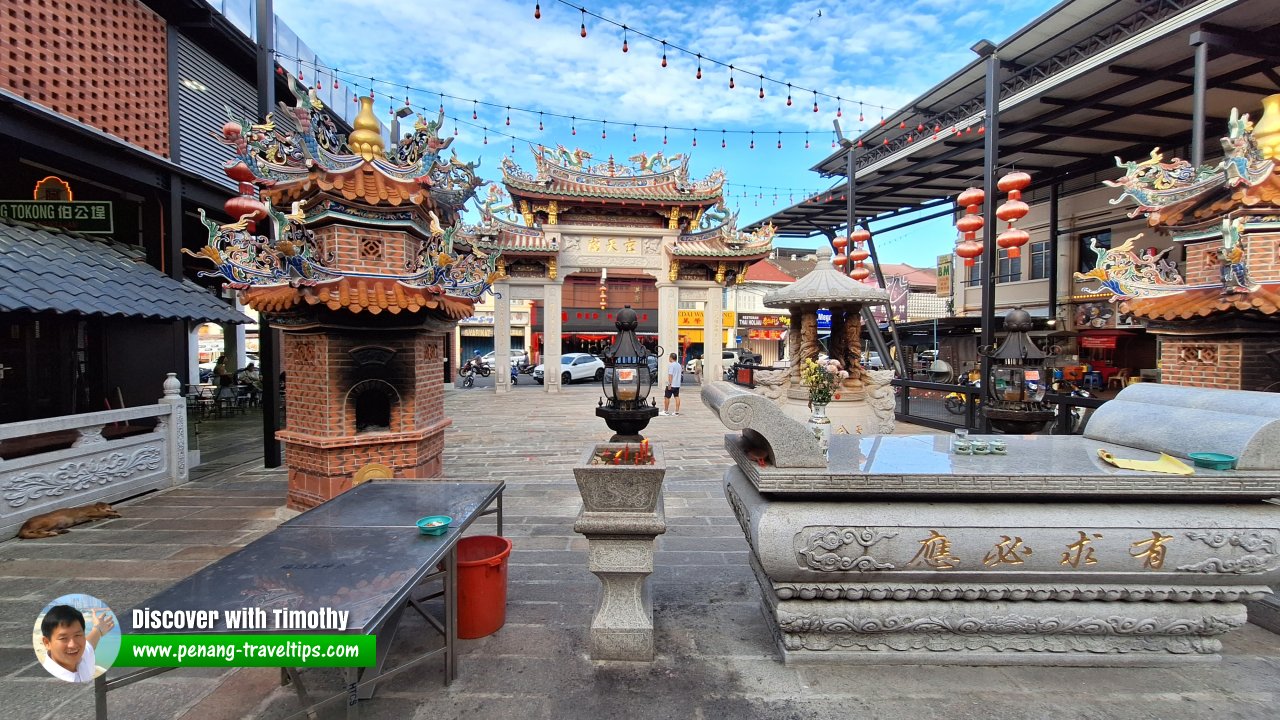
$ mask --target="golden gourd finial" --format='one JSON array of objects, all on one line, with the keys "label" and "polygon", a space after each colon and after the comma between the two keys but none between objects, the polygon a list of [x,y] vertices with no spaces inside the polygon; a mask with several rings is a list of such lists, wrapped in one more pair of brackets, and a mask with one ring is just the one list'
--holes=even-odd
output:
[{"label": "golden gourd finial", "polygon": [[367,161],[384,154],[384,145],[380,126],[373,110],[374,99],[370,97],[359,97],[359,110],[352,123],[354,129],[348,139],[348,145],[353,152],[360,155]]}]

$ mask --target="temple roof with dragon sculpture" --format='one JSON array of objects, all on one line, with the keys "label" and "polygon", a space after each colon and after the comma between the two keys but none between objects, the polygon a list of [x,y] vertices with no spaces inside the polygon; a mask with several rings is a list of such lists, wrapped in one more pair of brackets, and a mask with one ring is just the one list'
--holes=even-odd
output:
[{"label": "temple roof with dragon sculpture", "polygon": [[[498,254],[458,252],[454,240],[463,206],[484,182],[475,174],[477,164],[441,156],[453,140],[439,138],[442,118],[418,118],[412,130],[388,149],[369,97],[361,98],[352,134],[343,136],[312,90],[289,78],[296,106],[280,105],[284,123],[269,114],[260,125],[236,116],[230,109],[219,139],[236,154],[224,171],[239,184],[240,195],[229,200],[225,209],[237,221],[222,225],[200,214],[208,233],[207,245],[194,255],[210,260],[217,268],[200,275],[225,279],[226,286],[240,291],[243,302],[259,311],[278,314],[308,305],[355,313],[424,313],[453,321],[471,315],[476,300],[491,290]],[[256,222],[269,222],[271,235],[256,235]],[[379,231],[382,235],[360,237],[359,228]]]},{"label": "temple roof with dragon sculpture", "polygon": [[771,225],[751,234],[737,230],[737,212],[728,211],[723,195],[724,173],[718,169],[700,181],[689,179],[689,156],[640,153],[629,158],[629,164],[618,163],[611,155],[604,163],[588,164],[592,156],[584,150],[530,146],[536,165],[533,174],[522,169],[509,157],[502,160],[503,188],[491,184],[483,201],[477,199],[480,221],[460,235],[482,252],[499,252],[509,258],[524,256],[554,257],[560,251],[557,234],[546,231],[556,225],[654,227],[678,232],[678,240],[668,249],[673,259],[710,262],[758,260],[768,255],[774,233]]},{"label": "temple roof with dragon sculpture", "polygon": [[[1126,174],[1118,180],[1103,182],[1123,192],[1112,204],[1130,200],[1137,205],[1129,217],[1145,214],[1149,227],[1185,246],[1187,274],[1203,282],[1187,282],[1161,254],[1141,257],[1132,250],[1139,235],[1112,249],[1093,247],[1097,260],[1093,270],[1075,275],[1079,281],[1095,280],[1100,284],[1089,292],[1109,292],[1122,310],[1157,326],[1229,318],[1268,321],[1280,320],[1280,265],[1266,254],[1275,254],[1280,228],[1280,138],[1280,94],[1265,99],[1266,112],[1256,128],[1247,115],[1232,109],[1227,136],[1222,138],[1222,161],[1197,167],[1179,157],[1167,160],[1158,147],[1142,162],[1115,160]],[[1211,266],[1217,278],[1196,269]]]}]

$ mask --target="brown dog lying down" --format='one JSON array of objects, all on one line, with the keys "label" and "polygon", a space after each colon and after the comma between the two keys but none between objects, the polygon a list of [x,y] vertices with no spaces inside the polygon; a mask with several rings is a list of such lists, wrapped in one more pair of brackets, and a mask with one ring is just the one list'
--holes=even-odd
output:
[{"label": "brown dog lying down", "polygon": [[29,539],[51,537],[69,532],[68,528],[83,523],[98,519],[123,517],[106,502],[99,502],[94,504],[57,510],[32,517],[25,522],[18,533],[18,538]]}]

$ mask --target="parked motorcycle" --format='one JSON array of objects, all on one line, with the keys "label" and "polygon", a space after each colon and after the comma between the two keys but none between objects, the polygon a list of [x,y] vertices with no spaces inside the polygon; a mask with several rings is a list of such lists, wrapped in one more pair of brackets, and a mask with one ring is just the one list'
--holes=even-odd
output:
[{"label": "parked motorcycle", "polygon": [[[944,395],[944,408],[953,414],[962,415],[965,413],[966,409],[968,393],[961,391],[955,391]],[[971,385],[976,391],[981,388],[981,380],[970,383],[962,381],[961,385]],[[982,400],[981,393],[975,391],[975,404],[980,405]]]},{"label": "parked motorcycle", "polygon": [[[1071,404],[1068,409],[1071,416],[1071,434],[1079,434],[1092,413],[1093,409]],[[1090,392],[1068,381],[1061,381],[1054,384],[1054,391],[1060,394],[1065,394],[1071,397],[1082,398],[1092,398],[1093,396]]]},{"label": "parked motorcycle", "polygon": [[510,380],[512,385],[518,385],[519,370],[516,365],[510,365]]}]

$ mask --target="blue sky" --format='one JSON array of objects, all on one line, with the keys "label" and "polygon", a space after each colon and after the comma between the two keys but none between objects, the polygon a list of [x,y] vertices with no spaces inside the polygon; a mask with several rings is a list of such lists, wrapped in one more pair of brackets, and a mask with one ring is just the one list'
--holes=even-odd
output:
[{"label": "blue sky", "polygon": [[[444,98],[445,113],[460,120],[453,148],[463,160],[482,159],[481,176],[497,180],[502,156],[511,155],[522,167],[533,167],[527,141],[584,148],[600,161],[612,154],[619,162],[641,151],[691,154],[691,175],[699,179],[718,167],[726,170],[729,207],[740,210],[740,225],[752,222],[833,184],[808,170],[830,152],[837,101],[819,97],[819,113],[813,113],[813,93],[793,89],[791,107],[786,106],[787,86],[766,82],[761,100],[759,74],[839,97],[846,135],[858,131],[859,100],[866,126],[878,121],[882,107],[897,109],[971,60],[970,45],[983,38],[999,42],[1053,5],[1045,0],[956,3],[950,0],[758,2],[695,0],[659,2],[591,2],[587,10],[708,58],[736,66],[735,89],[728,89],[729,71],[705,59],[700,80],[696,78],[696,58],[669,48],[664,69],[661,44],[628,32],[628,53],[622,53],[623,31],[587,15],[587,38],[579,36],[583,17],[577,8],[554,0],[540,1],[541,19],[534,19],[534,1],[476,0],[469,2],[382,0],[275,0],[275,11],[330,67],[396,84],[373,84],[379,113],[404,104],[406,93],[414,105],[434,109],[442,102],[436,93],[493,103],[497,108]],[[942,220],[876,237],[882,260],[929,267],[954,244],[954,231]],[[546,112],[578,117],[577,121],[548,117]],[[368,82],[340,75],[345,82],[368,86]]]}]

